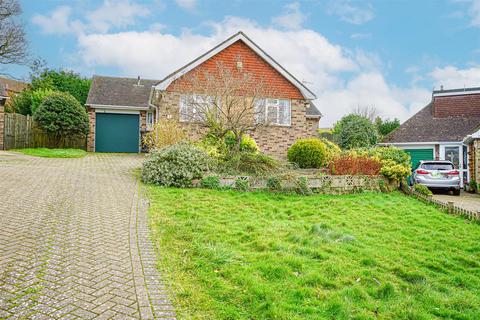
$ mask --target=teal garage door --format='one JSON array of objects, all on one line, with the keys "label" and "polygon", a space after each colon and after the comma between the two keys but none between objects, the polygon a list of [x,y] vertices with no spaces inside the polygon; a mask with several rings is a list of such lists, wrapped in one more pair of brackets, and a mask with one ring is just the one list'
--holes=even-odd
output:
[{"label": "teal garage door", "polygon": [[139,152],[139,114],[125,114],[103,113],[96,113],[95,140],[95,152],[126,152],[135,153]]},{"label": "teal garage door", "polygon": [[412,162],[412,168],[413,168],[417,165],[419,161],[424,160],[434,160],[434,158],[433,149],[405,149],[406,152],[410,154]]}]

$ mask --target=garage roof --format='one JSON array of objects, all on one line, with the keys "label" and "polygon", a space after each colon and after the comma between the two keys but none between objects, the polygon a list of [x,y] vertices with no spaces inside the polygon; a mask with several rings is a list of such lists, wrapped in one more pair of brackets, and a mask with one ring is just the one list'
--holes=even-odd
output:
[{"label": "garage roof", "polygon": [[110,77],[94,75],[92,80],[92,84],[88,95],[86,105],[95,107],[96,106],[116,106],[142,108],[148,108],[151,89],[160,80],[153,80],[130,78]]}]

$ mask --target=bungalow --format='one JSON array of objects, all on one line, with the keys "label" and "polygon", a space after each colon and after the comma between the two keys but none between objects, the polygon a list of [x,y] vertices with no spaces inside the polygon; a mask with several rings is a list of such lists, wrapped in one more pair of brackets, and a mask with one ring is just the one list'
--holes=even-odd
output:
[{"label": "bungalow", "polygon": [[[272,121],[260,131],[251,133],[262,151],[273,156],[285,157],[287,149],[296,139],[316,136],[319,122],[322,115],[311,101],[316,97],[302,82],[298,80],[242,32],[239,32],[207,52],[161,80],[150,80],[94,76],[86,104],[90,118],[90,133],[88,139],[88,150],[100,152],[138,152],[141,148],[141,135],[152,129],[153,124],[161,119],[174,119],[189,132],[191,138],[198,139],[206,131],[205,127],[181,116],[180,110],[188,111],[195,108],[185,97],[186,93],[177,83],[194,72],[207,72],[220,63],[227,68],[241,68],[246,72],[265,79],[266,85],[275,89],[276,96],[267,97],[266,109],[269,116],[274,115]],[[242,64],[238,63],[238,57],[242,58]]]},{"label": "bungalow", "polygon": [[4,106],[5,105],[7,101],[11,96],[19,93],[28,87],[28,83],[23,82],[3,77],[0,77],[0,106]]},{"label": "bungalow", "polygon": [[467,184],[472,179],[478,183],[480,182],[480,103],[480,88],[467,88],[447,90],[433,90],[432,99],[429,104],[405,122],[400,127],[385,138],[382,145],[394,145],[407,151],[412,156],[412,166],[421,160],[451,160],[463,176],[463,183]]}]

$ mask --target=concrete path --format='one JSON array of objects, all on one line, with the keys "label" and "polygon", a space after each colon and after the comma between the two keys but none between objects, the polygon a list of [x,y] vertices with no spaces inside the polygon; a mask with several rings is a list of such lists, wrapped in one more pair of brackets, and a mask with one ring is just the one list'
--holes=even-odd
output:
[{"label": "concrete path", "polygon": [[447,193],[434,193],[433,198],[446,203],[452,200],[456,206],[469,210],[476,212],[476,211],[480,211],[480,195],[467,193],[462,191],[461,196],[454,196]]},{"label": "concrete path", "polygon": [[136,155],[95,154],[79,159],[56,159],[36,158],[0,151],[0,319],[174,319],[175,315],[164,285],[155,267],[155,254],[149,241],[146,218],[146,202],[142,199],[139,186],[132,172],[141,164],[142,156]]}]

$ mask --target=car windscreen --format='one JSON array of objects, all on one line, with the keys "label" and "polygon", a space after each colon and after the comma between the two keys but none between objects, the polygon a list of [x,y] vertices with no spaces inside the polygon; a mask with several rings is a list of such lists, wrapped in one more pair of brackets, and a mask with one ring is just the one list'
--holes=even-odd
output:
[{"label": "car windscreen", "polygon": [[452,164],[444,163],[423,163],[421,167],[424,169],[429,170],[440,170],[438,171],[445,170],[453,170],[454,168]]}]

